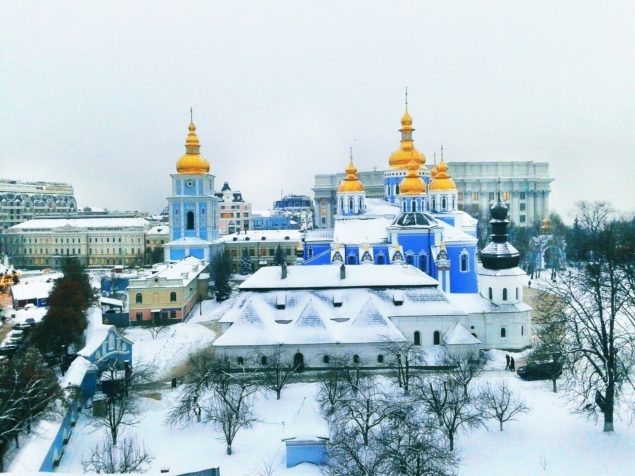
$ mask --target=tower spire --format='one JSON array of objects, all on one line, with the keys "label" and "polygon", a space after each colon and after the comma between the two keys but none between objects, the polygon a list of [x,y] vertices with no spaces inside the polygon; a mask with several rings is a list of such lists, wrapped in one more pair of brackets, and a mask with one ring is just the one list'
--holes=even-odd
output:
[{"label": "tower spire", "polygon": [[407,113],[408,109],[408,88],[406,85],[405,90],[405,110]]},{"label": "tower spire", "polygon": [[189,122],[193,123],[193,109],[194,108],[190,107],[190,115],[191,121]]}]

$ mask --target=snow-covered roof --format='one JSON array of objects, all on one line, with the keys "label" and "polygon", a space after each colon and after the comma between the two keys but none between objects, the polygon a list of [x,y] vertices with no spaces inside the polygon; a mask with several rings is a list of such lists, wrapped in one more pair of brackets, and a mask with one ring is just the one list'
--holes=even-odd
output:
[{"label": "snow-covered roof", "polygon": [[117,299],[105,297],[101,296],[103,297],[100,297],[100,303],[103,304],[120,307],[123,307],[123,301]]},{"label": "snow-covered roof", "polygon": [[437,223],[441,225],[443,229],[442,232],[442,238],[444,242],[449,243],[460,243],[473,244],[477,242],[476,238],[466,233],[460,229],[456,227],[446,223],[442,220],[438,219]]},{"label": "snow-covered roof", "polygon": [[94,352],[98,350],[102,344],[107,338],[109,333],[115,327],[112,325],[97,325],[93,330],[91,336],[85,346],[78,353],[79,356],[87,357],[91,356]]},{"label": "snow-covered roof", "polygon": [[300,241],[302,236],[299,230],[251,230],[243,233],[236,233],[222,236],[218,241],[225,242],[242,242],[251,241],[262,242],[260,241],[271,242]]},{"label": "snow-covered roof", "polygon": [[385,243],[387,240],[387,229],[391,224],[395,217],[388,218],[382,215],[376,216],[371,216],[363,214],[355,217],[350,217],[336,219],[333,234],[334,240],[339,242],[348,244],[355,243]]},{"label": "snow-covered roof", "polygon": [[334,234],[334,229],[330,228],[324,229],[315,229],[307,231],[305,238],[305,242],[311,242],[332,241]]},{"label": "snow-covered roof", "polygon": [[447,345],[479,345],[482,343],[479,339],[474,336],[462,325],[457,321],[445,334],[443,337],[443,342]]},{"label": "snow-covered roof", "polygon": [[176,247],[197,246],[210,246],[214,243],[197,237],[181,237],[183,238],[176,239],[164,244],[164,246],[171,247]]},{"label": "snow-covered roof", "polygon": [[[333,306],[331,294],[323,292],[295,291],[288,296],[284,309],[279,308],[278,293],[245,293],[245,299],[238,300],[230,311],[236,319],[231,326],[214,342],[214,346],[254,346],[288,344],[367,343],[371,342],[404,341],[404,337],[388,317],[382,297],[367,290],[354,290],[355,294],[340,307]],[[227,314],[222,320],[226,322]]]},{"label": "snow-covered roof", "polygon": [[156,225],[151,227],[146,233],[146,235],[168,235],[169,233],[169,225],[167,224],[163,224],[161,225]]},{"label": "snow-covered roof", "polygon": [[343,288],[358,287],[398,287],[437,286],[437,281],[413,266],[404,264],[394,264],[380,267],[370,267],[354,265],[345,267],[345,278],[340,280],[340,265],[291,266],[287,267],[287,277],[282,279],[280,266],[262,267],[238,287],[242,290],[296,289]]},{"label": "snow-covered roof", "polygon": [[207,265],[207,261],[191,256],[189,256],[179,261],[168,263],[161,263],[153,266],[152,274],[143,276],[136,279],[130,280],[128,289],[146,288],[151,280],[153,287],[164,285],[169,286],[173,286],[177,280],[181,284],[186,285],[199,276]]},{"label": "snow-covered roof", "polygon": [[91,362],[82,356],[78,355],[72,362],[64,376],[60,381],[60,387],[64,389],[70,386],[80,386],[87,371],[91,368],[92,364]]},{"label": "snow-covered roof", "polygon": [[55,229],[66,227],[100,229],[127,228],[138,227],[143,228],[147,227],[149,223],[145,218],[133,217],[111,217],[106,216],[102,217],[94,217],[86,218],[82,217],[72,218],[35,218],[13,226],[8,229],[11,230]]},{"label": "snow-covered roof", "polygon": [[52,279],[51,282],[33,281],[28,281],[23,283],[19,283],[11,287],[11,292],[14,299],[19,301],[24,300],[48,298],[54,284]]}]

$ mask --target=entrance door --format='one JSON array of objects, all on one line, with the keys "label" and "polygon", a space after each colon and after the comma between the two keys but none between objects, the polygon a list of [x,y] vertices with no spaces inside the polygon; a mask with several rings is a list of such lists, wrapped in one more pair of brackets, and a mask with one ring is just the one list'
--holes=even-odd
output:
[{"label": "entrance door", "polygon": [[304,368],[304,358],[302,353],[296,353],[294,356],[294,366],[297,370],[298,371],[302,371]]}]

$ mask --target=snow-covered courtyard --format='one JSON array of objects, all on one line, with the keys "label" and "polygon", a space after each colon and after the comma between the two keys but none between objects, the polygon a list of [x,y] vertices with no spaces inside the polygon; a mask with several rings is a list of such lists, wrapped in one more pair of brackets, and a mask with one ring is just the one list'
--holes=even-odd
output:
[{"label": "snow-covered courtyard", "polygon": [[[504,353],[494,351],[486,372],[473,383],[477,386],[486,382],[506,381],[510,387],[530,408],[529,412],[506,424],[503,432],[499,432],[496,421],[488,421],[487,427],[471,432],[460,431],[456,450],[461,460],[459,475],[503,474],[526,475],[596,475],[600,474],[623,475],[635,474],[635,463],[631,457],[635,452],[635,429],[626,421],[617,421],[615,434],[603,434],[601,426],[571,413],[562,395],[552,393],[550,382],[524,382],[514,373],[498,369],[504,368]],[[309,464],[286,468],[284,438],[299,429],[305,434],[323,434],[325,426],[314,397],[317,389],[316,383],[295,383],[283,389],[281,401],[276,401],[274,393],[258,393],[254,410],[260,420],[253,428],[240,431],[233,445],[234,454],[227,457],[221,435],[210,425],[195,423],[188,427],[169,427],[164,422],[177,394],[164,383],[143,392],[141,399],[144,415],[139,425],[131,429],[155,456],[150,472],[155,473],[168,466],[172,475],[212,467],[221,467],[221,474],[234,476],[262,474],[265,467],[273,465],[276,475],[321,475],[320,468]],[[84,414],[80,419],[63,458],[59,472],[82,473],[81,462],[102,435],[89,425],[90,418]],[[155,341],[140,340],[143,346],[136,349],[147,355],[155,351],[180,354],[179,361],[187,355],[178,342],[193,339],[191,327],[199,324],[185,324],[180,328],[175,326],[173,335],[164,334]],[[202,337],[197,343],[205,343]]]}]

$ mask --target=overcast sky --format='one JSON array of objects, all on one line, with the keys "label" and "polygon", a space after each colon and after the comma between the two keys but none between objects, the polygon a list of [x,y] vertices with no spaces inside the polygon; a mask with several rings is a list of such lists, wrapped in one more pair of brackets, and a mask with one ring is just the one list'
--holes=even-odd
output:
[{"label": "overcast sky", "polygon": [[447,161],[548,160],[553,178],[551,207],[565,215],[577,199],[607,200],[623,210],[635,209],[635,2],[527,1],[352,2],[348,1],[106,2],[0,1],[0,177],[73,183],[80,205],[156,212],[165,206],[176,161],[183,152],[191,105],[205,157],[210,161],[218,190],[226,180],[258,209],[268,208],[281,193],[311,194],[315,174],[343,171],[351,143],[359,169],[386,168],[389,154],[398,146],[404,87],[409,87],[409,109],[414,119],[416,146],[431,160],[442,143]]}]

